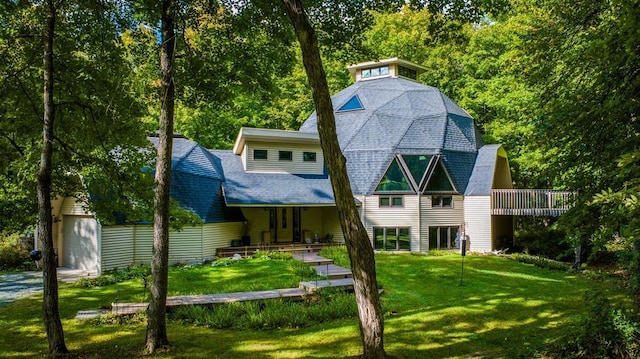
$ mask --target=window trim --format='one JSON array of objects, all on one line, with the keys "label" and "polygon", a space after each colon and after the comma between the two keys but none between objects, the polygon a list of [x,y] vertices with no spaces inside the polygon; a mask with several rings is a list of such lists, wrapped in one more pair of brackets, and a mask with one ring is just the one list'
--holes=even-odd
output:
[{"label": "window trim", "polygon": [[[253,159],[259,161],[267,161],[268,159],[268,150],[264,149],[253,149]],[[264,153],[264,158],[260,158],[256,156],[256,153]]]},{"label": "window trim", "polygon": [[[372,228],[373,232],[373,244],[374,250],[388,251],[401,252],[411,252],[411,226],[376,226]],[[399,239],[401,235],[401,230],[407,230],[407,235],[409,248],[400,248],[401,241]],[[382,230],[382,237],[383,235],[382,246],[384,248],[377,248],[376,233],[377,230]],[[387,244],[388,238],[396,241],[396,245],[395,249],[388,249]],[[391,233],[391,238],[387,235]]]},{"label": "window trim", "polygon": [[[317,162],[317,153],[314,151],[303,151],[303,156],[302,154],[303,159],[303,162],[313,162],[313,163]],[[312,155],[312,159],[308,159],[307,156],[308,155]]]},{"label": "window trim", "polygon": [[[404,208],[404,196],[402,195],[379,195],[378,198],[378,207],[381,208]],[[394,204],[394,200],[399,199],[400,199],[401,203],[402,204]],[[383,200],[386,200],[387,204],[382,204]]]},{"label": "window trim", "polygon": [[[281,161],[285,161],[289,162],[293,161],[293,152],[289,150],[280,150],[278,160]],[[283,158],[283,154],[288,154],[287,158]]]},{"label": "window trim", "polygon": [[[454,208],[454,202],[453,195],[431,195],[431,200],[432,208]],[[449,205],[445,205],[445,200],[447,197],[450,201]],[[436,205],[434,204],[436,199],[440,199],[439,200]]]}]

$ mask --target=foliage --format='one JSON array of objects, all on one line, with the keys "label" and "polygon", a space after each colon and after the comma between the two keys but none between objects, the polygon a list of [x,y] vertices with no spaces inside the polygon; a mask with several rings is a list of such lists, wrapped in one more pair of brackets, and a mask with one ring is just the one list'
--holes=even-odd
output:
[{"label": "foliage", "polygon": [[5,232],[0,232],[0,271],[7,271],[19,269],[33,269],[34,265],[29,256],[29,248],[26,248],[21,242],[21,237],[19,233],[14,233],[10,234]]},{"label": "foliage", "polygon": [[547,258],[542,257],[523,253],[515,253],[509,256],[512,259],[523,263],[532,264],[540,268],[544,268],[556,270],[560,270],[565,271],[571,268],[569,264],[562,262],[551,260]]},{"label": "foliage", "polygon": [[320,256],[331,259],[333,260],[334,264],[346,268],[350,268],[350,262],[347,251],[346,252],[346,247],[342,246],[332,246],[328,247],[324,247],[319,253]]},{"label": "foliage", "polygon": [[171,314],[170,318],[187,323],[219,329],[227,328],[235,330],[242,330],[255,329],[262,330],[267,329],[302,328],[342,318],[356,318],[357,310],[352,294],[334,290],[323,290],[309,295],[301,302],[290,301],[285,299],[233,303],[216,305],[212,307],[192,306],[178,308]]},{"label": "foliage", "polygon": [[640,355],[640,327],[636,321],[628,317],[622,310],[613,308],[608,298],[598,290],[585,294],[585,301],[590,304],[588,312],[580,318],[578,322],[560,338],[550,345],[544,354],[556,358],[636,358]]},{"label": "foliage", "polygon": [[100,287],[111,285],[135,278],[140,278],[146,288],[146,283],[150,274],[150,267],[147,265],[140,265],[138,266],[133,266],[123,269],[116,268],[112,270],[107,271],[99,276],[94,278],[82,278],[73,283],[77,286],[85,288]]},{"label": "foliage", "polygon": [[257,259],[266,260],[292,260],[293,258],[291,253],[276,251],[269,251],[257,250],[253,256],[253,258]]}]

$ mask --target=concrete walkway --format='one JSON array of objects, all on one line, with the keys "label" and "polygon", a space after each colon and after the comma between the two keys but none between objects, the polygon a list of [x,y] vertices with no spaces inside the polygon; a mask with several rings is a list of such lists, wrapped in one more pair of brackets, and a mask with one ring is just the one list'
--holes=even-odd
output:
[{"label": "concrete walkway", "polygon": [[[43,288],[43,275],[42,271],[28,271],[26,272],[0,275],[0,307],[4,306],[15,301],[41,292]],[[88,271],[65,268],[58,268],[57,275],[58,281],[63,282],[70,283],[75,281],[82,277],[91,277],[96,275]]]}]

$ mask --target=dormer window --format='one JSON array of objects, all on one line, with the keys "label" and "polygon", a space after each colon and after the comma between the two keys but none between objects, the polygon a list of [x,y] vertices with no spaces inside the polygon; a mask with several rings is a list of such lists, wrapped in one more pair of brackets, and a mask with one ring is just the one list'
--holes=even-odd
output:
[{"label": "dormer window", "polygon": [[402,77],[410,79],[417,80],[417,71],[413,69],[408,68],[404,66],[399,65],[398,68],[398,75]]},{"label": "dormer window", "polygon": [[268,158],[268,154],[267,150],[263,149],[254,149],[253,153],[254,155],[254,160],[267,160]]}]

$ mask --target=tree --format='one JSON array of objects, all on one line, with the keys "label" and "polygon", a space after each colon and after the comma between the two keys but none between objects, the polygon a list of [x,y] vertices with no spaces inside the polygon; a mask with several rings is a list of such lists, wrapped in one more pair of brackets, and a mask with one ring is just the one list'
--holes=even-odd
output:
[{"label": "tree", "polygon": [[151,296],[148,311],[148,318],[146,346],[149,352],[153,353],[158,349],[169,345],[166,327],[166,301],[168,284],[169,225],[170,186],[175,96],[174,72],[176,37],[174,25],[178,4],[172,0],[164,0],[162,4],[161,27],[161,49],[160,60],[162,73],[161,88],[161,110],[159,124],[159,140],[155,179],[153,256],[151,266],[152,275]]},{"label": "tree", "polygon": [[43,246],[43,283],[44,287],[43,302],[43,315],[49,347],[49,354],[57,355],[68,353],[64,339],[64,334],[58,309],[57,265],[53,245],[51,201],[51,181],[54,134],[54,117],[55,113],[54,102],[54,44],[57,9],[53,0],[48,0],[46,4],[47,14],[47,22],[45,34],[44,63],[44,85],[43,106],[44,110],[43,143],[40,165],[40,169],[37,176],[38,180],[37,190],[38,196],[38,238]]},{"label": "tree", "polygon": [[371,243],[357,211],[346,168],[346,162],[339,145],[336,132],[332,103],[315,33],[305,13],[300,0],[282,0],[295,30],[302,52],[303,61],[310,85],[318,119],[318,129],[321,145],[329,172],[341,225],[344,235],[354,277],[354,287],[360,321],[360,330],[364,353],[363,358],[386,358],[383,337],[384,325],[376,277],[375,260]]}]

